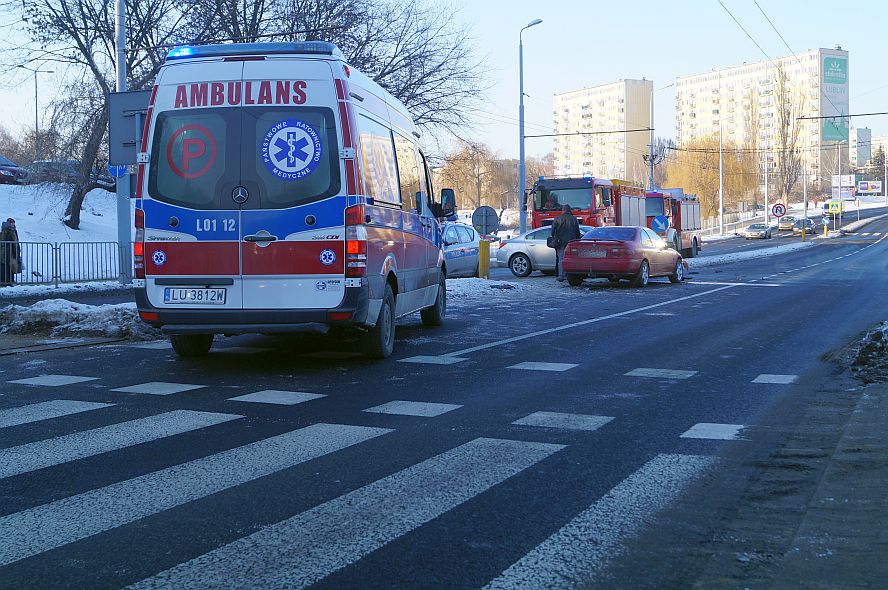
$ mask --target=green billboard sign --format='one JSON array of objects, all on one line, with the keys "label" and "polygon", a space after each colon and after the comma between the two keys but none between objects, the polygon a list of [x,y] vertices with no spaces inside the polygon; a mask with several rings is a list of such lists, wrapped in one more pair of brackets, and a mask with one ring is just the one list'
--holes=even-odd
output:
[{"label": "green billboard sign", "polygon": [[846,84],[848,80],[847,71],[847,58],[831,57],[825,57],[823,61],[823,82],[827,84]]}]

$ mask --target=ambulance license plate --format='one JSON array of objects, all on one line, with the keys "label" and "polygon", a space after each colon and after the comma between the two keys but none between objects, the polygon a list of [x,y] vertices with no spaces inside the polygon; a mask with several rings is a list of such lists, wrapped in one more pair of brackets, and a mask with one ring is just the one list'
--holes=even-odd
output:
[{"label": "ambulance license plate", "polygon": [[224,305],[226,301],[226,288],[186,288],[174,287],[164,289],[164,303],[169,304],[192,304],[215,305]]}]

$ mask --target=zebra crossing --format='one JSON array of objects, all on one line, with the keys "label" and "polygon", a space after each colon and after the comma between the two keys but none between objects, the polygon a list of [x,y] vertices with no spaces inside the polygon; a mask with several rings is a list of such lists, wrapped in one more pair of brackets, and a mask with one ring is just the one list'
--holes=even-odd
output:
[{"label": "zebra crossing", "polygon": [[[530,440],[534,430],[563,429],[591,436],[614,421],[615,417],[536,412],[513,422],[525,435],[520,437],[477,437],[427,457],[270,524],[244,531],[239,537],[139,580],[123,579],[120,584],[136,588],[308,587],[353,564],[480,496],[497,493],[498,486],[562,453],[568,445]],[[187,510],[192,502],[214,502],[218,495],[245,484],[261,485],[263,478],[391,436],[398,428],[346,424],[316,423],[40,504],[0,516],[0,587],[17,584],[3,575],[5,567],[21,573],[46,555],[77,543],[90,543],[126,525],[154,526],[156,517],[174,510]],[[502,563],[502,575],[490,581],[490,587],[551,587],[547,580],[588,577],[621,553],[625,540],[637,532],[713,463],[707,456],[674,454],[657,455],[515,564]],[[128,453],[137,445],[149,445],[187,433],[211,438],[214,428],[227,423],[234,428],[250,428],[241,414],[174,410],[0,450],[0,481],[6,491],[16,490],[17,478],[111,452]],[[100,413],[116,404],[54,400],[0,410],[0,432],[27,429],[48,419],[61,427],[85,412]],[[433,421],[462,407],[455,404],[427,404],[399,400],[367,409],[370,413],[402,415]],[[555,571],[539,570],[539,557],[581,550],[596,546],[594,562],[563,558]],[[264,392],[255,402],[291,404],[286,392]],[[616,526],[616,535],[602,539],[602,525]],[[225,403],[243,404],[236,396]],[[312,401],[297,397],[295,404]]]}]

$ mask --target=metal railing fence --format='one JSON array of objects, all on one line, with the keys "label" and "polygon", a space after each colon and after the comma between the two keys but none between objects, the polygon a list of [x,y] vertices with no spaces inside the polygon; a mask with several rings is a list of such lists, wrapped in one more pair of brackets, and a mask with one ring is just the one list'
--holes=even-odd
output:
[{"label": "metal railing fence", "polygon": [[[32,242],[0,242],[0,282],[33,285],[66,283],[117,280],[123,275],[120,262],[122,258],[120,248],[117,242],[70,242],[54,243]],[[11,274],[8,262],[17,256],[22,264],[16,273]]]}]

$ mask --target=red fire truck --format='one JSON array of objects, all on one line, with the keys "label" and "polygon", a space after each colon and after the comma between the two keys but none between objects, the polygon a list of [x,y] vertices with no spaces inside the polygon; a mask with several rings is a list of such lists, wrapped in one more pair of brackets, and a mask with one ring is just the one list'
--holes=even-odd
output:
[{"label": "red fire truck", "polygon": [[662,189],[645,193],[646,225],[663,237],[672,248],[678,251],[686,258],[694,257],[702,248],[700,203],[694,195],[686,195],[681,187],[674,189]]},{"label": "red fire truck", "polygon": [[645,197],[643,189],[632,185],[625,181],[587,177],[551,178],[540,177],[533,185],[532,228],[536,229],[552,224],[553,220],[561,214],[565,204],[570,205],[573,213],[581,225],[595,226],[616,225],[645,225]]}]

